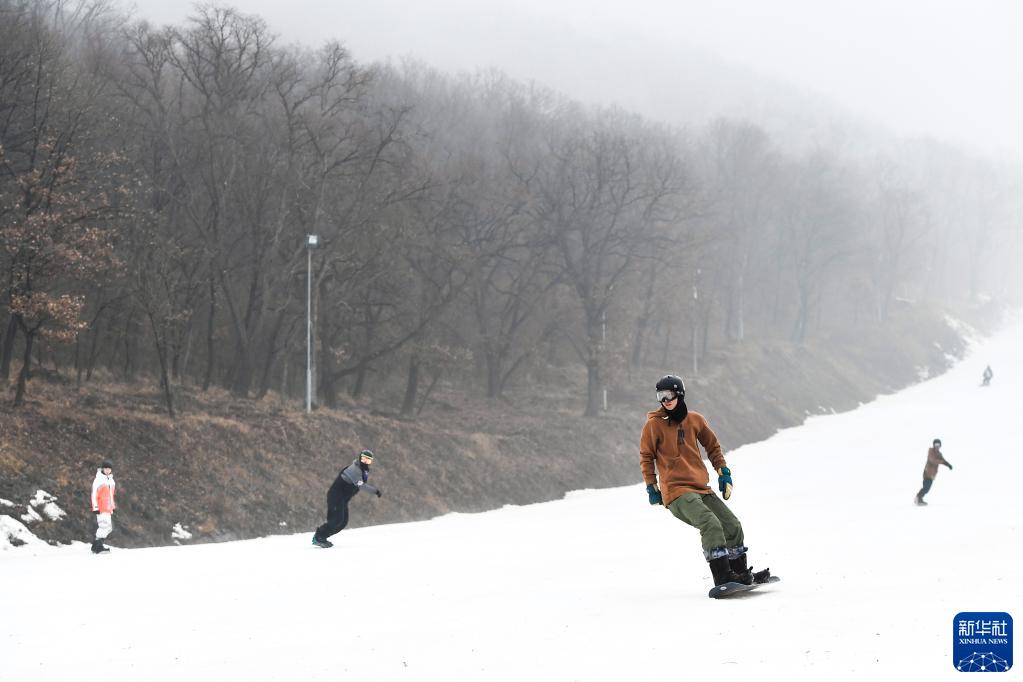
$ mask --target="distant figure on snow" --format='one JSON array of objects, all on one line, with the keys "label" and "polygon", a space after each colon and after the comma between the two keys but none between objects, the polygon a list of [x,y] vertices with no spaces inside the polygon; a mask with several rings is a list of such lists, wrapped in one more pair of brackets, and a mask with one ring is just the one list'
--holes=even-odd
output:
[{"label": "distant figure on snow", "polygon": [[112,515],[116,507],[115,500],[115,483],[113,475],[113,466],[110,460],[105,460],[97,471],[92,485],[91,500],[92,510],[96,517],[97,528],[91,550],[95,554],[110,551],[102,542],[113,532]]},{"label": "distant figure on snow", "polygon": [[328,491],[327,502],[327,522],[317,528],[312,539],[312,544],[326,549],[334,545],[327,539],[345,528],[349,520],[348,503],[362,489],[375,494],[378,498],[382,496],[382,492],[367,482],[374,456],[371,450],[363,450],[355,460],[341,471]]},{"label": "distant figure on snow", "polygon": [[928,493],[937,474],[938,466],[942,464],[948,467],[951,472],[952,466],[943,456],[940,450],[942,444],[940,439],[934,439],[932,446],[928,451],[927,461],[923,475],[923,486],[916,496],[915,503],[919,506],[926,506],[927,504],[923,498]]},{"label": "distant figure on snow", "polygon": [[715,586],[731,583],[751,584],[769,582],[771,578],[769,568],[755,573],[748,566],[743,531],[739,520],[709,486],[709,475],[700,453],[701,444],[718,475],[718,487],[725,500],[729,499],[732,489],[732,479],[717,438],[702,415],[688,410],[685,401],[685,384],[679,376],[667,375],[656,383],[656,396],[661,408],[648,413],[640,440],[640,464],[650,505],[664,505],[675,517],[700,531],[704,557],[708,562]]},{"label": "distant figure on snow", "polygon": [[990,366],[987,366],[984,371],[982,377],[982,386],[989,386],[990,382],[993,377],[993,372]]}]

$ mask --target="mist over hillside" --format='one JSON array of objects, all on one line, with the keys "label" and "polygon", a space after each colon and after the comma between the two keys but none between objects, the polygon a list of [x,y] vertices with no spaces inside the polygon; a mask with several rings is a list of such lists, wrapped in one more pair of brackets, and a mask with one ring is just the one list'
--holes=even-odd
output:
[{"label": "mist over hillside", "polygon": [[[1011,84],[1021,53],[1012,29],[1022,18],[1019,9],[1007,3],[906,2],[895,5],[881,1],[817,3],[806,0],[782,0],[768,4],[739,0],[708,4],[690,0],[587,3],[577,0],[550,3],[533,0],[471,2],[444,0],[426,5],[408,0],[361,1],[331,4],[299,0],[284,6],[269,0],[239,0],[234,7],[264,16],[285,41],[317,45],[335,37],[344,41],[363,62],[417,58],[449,73],[497,68],[521,80],[538,82],[591,104],[617,103],[633,111],[674,124],[701,125],[719,115],[752,120],[795,146],[830,134],[830,128],[886,136],[931,138],[993,156],[1020,159],[1023,147],[1016,123],[1023,107]],[[182,23],[192,11],[187,3],[169,5],[152,0],[136,0],[138,15],[160,23]]]}]

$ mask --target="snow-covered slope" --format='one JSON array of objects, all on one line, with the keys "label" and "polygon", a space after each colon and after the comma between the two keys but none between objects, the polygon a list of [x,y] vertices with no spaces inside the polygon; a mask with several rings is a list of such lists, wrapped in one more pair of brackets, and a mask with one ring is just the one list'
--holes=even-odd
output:
[{"label": "snow-covered slope", "polygon": [[[958,678],[952,662],[952,620],[961,611],[1004,611],[1021,615],[1021,418],[1023,414],[1023,327],[1018,326],[977,347],[961,365],[945,375],[845,414],[811,419],[807,424],[728,454],[736,486],[730,503],[743,522],[754,567],[770,566],[783,582],[725,602],[706,598],[711,583],[696,532],[647,502],[642,486],[572,493],[562,501],[421,522],[344,531],[331,551],[312,548],[306,534],[214,545],[117,551],[96,558],[85,545],[61,548],[29,546],[0,554],[0,680],[439,680],[706,680],[711,678],[829,680],[871,676],[885,680]],[[939,436],[954,470],[941,469],[925,508],[913,506],[929,442]],[[981,370],[990,362],[996,375],[990,387],[979,388]],[[647,405],[637,405],[637,435]],[[353,514],[369,500],[355,500]],[[700,395],[689,401],[699,411]]]}]

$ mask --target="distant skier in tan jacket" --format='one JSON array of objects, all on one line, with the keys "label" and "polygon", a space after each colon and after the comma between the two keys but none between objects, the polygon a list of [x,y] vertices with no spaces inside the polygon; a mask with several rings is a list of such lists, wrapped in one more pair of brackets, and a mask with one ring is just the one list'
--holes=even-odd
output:
[{"label": "distant skier in tan jacket", "polygon": [[928,493],[937,474],[939,465],[945,465],[952,471],[952,466],[943,456],[940,450],[942,444],[940,439],[934,439],[932,446],[928,451],[927,461],[923,475],[923,486],[916,496],[915,503],[919,506],[925,506],[928,504],[922,498]]}]

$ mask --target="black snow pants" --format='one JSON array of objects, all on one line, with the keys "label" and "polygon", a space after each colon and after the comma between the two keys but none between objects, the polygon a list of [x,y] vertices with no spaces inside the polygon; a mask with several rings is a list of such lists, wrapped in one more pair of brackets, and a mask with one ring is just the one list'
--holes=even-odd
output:
[{"label": "black snow pants", "polygon": [[331,487],[327,499],[327,522],[317,528],[315,536],[321,539],[327,539],[346,527],[349,517],[348,505],[351,499],[358,491],[356,487],[345,482]]}]

